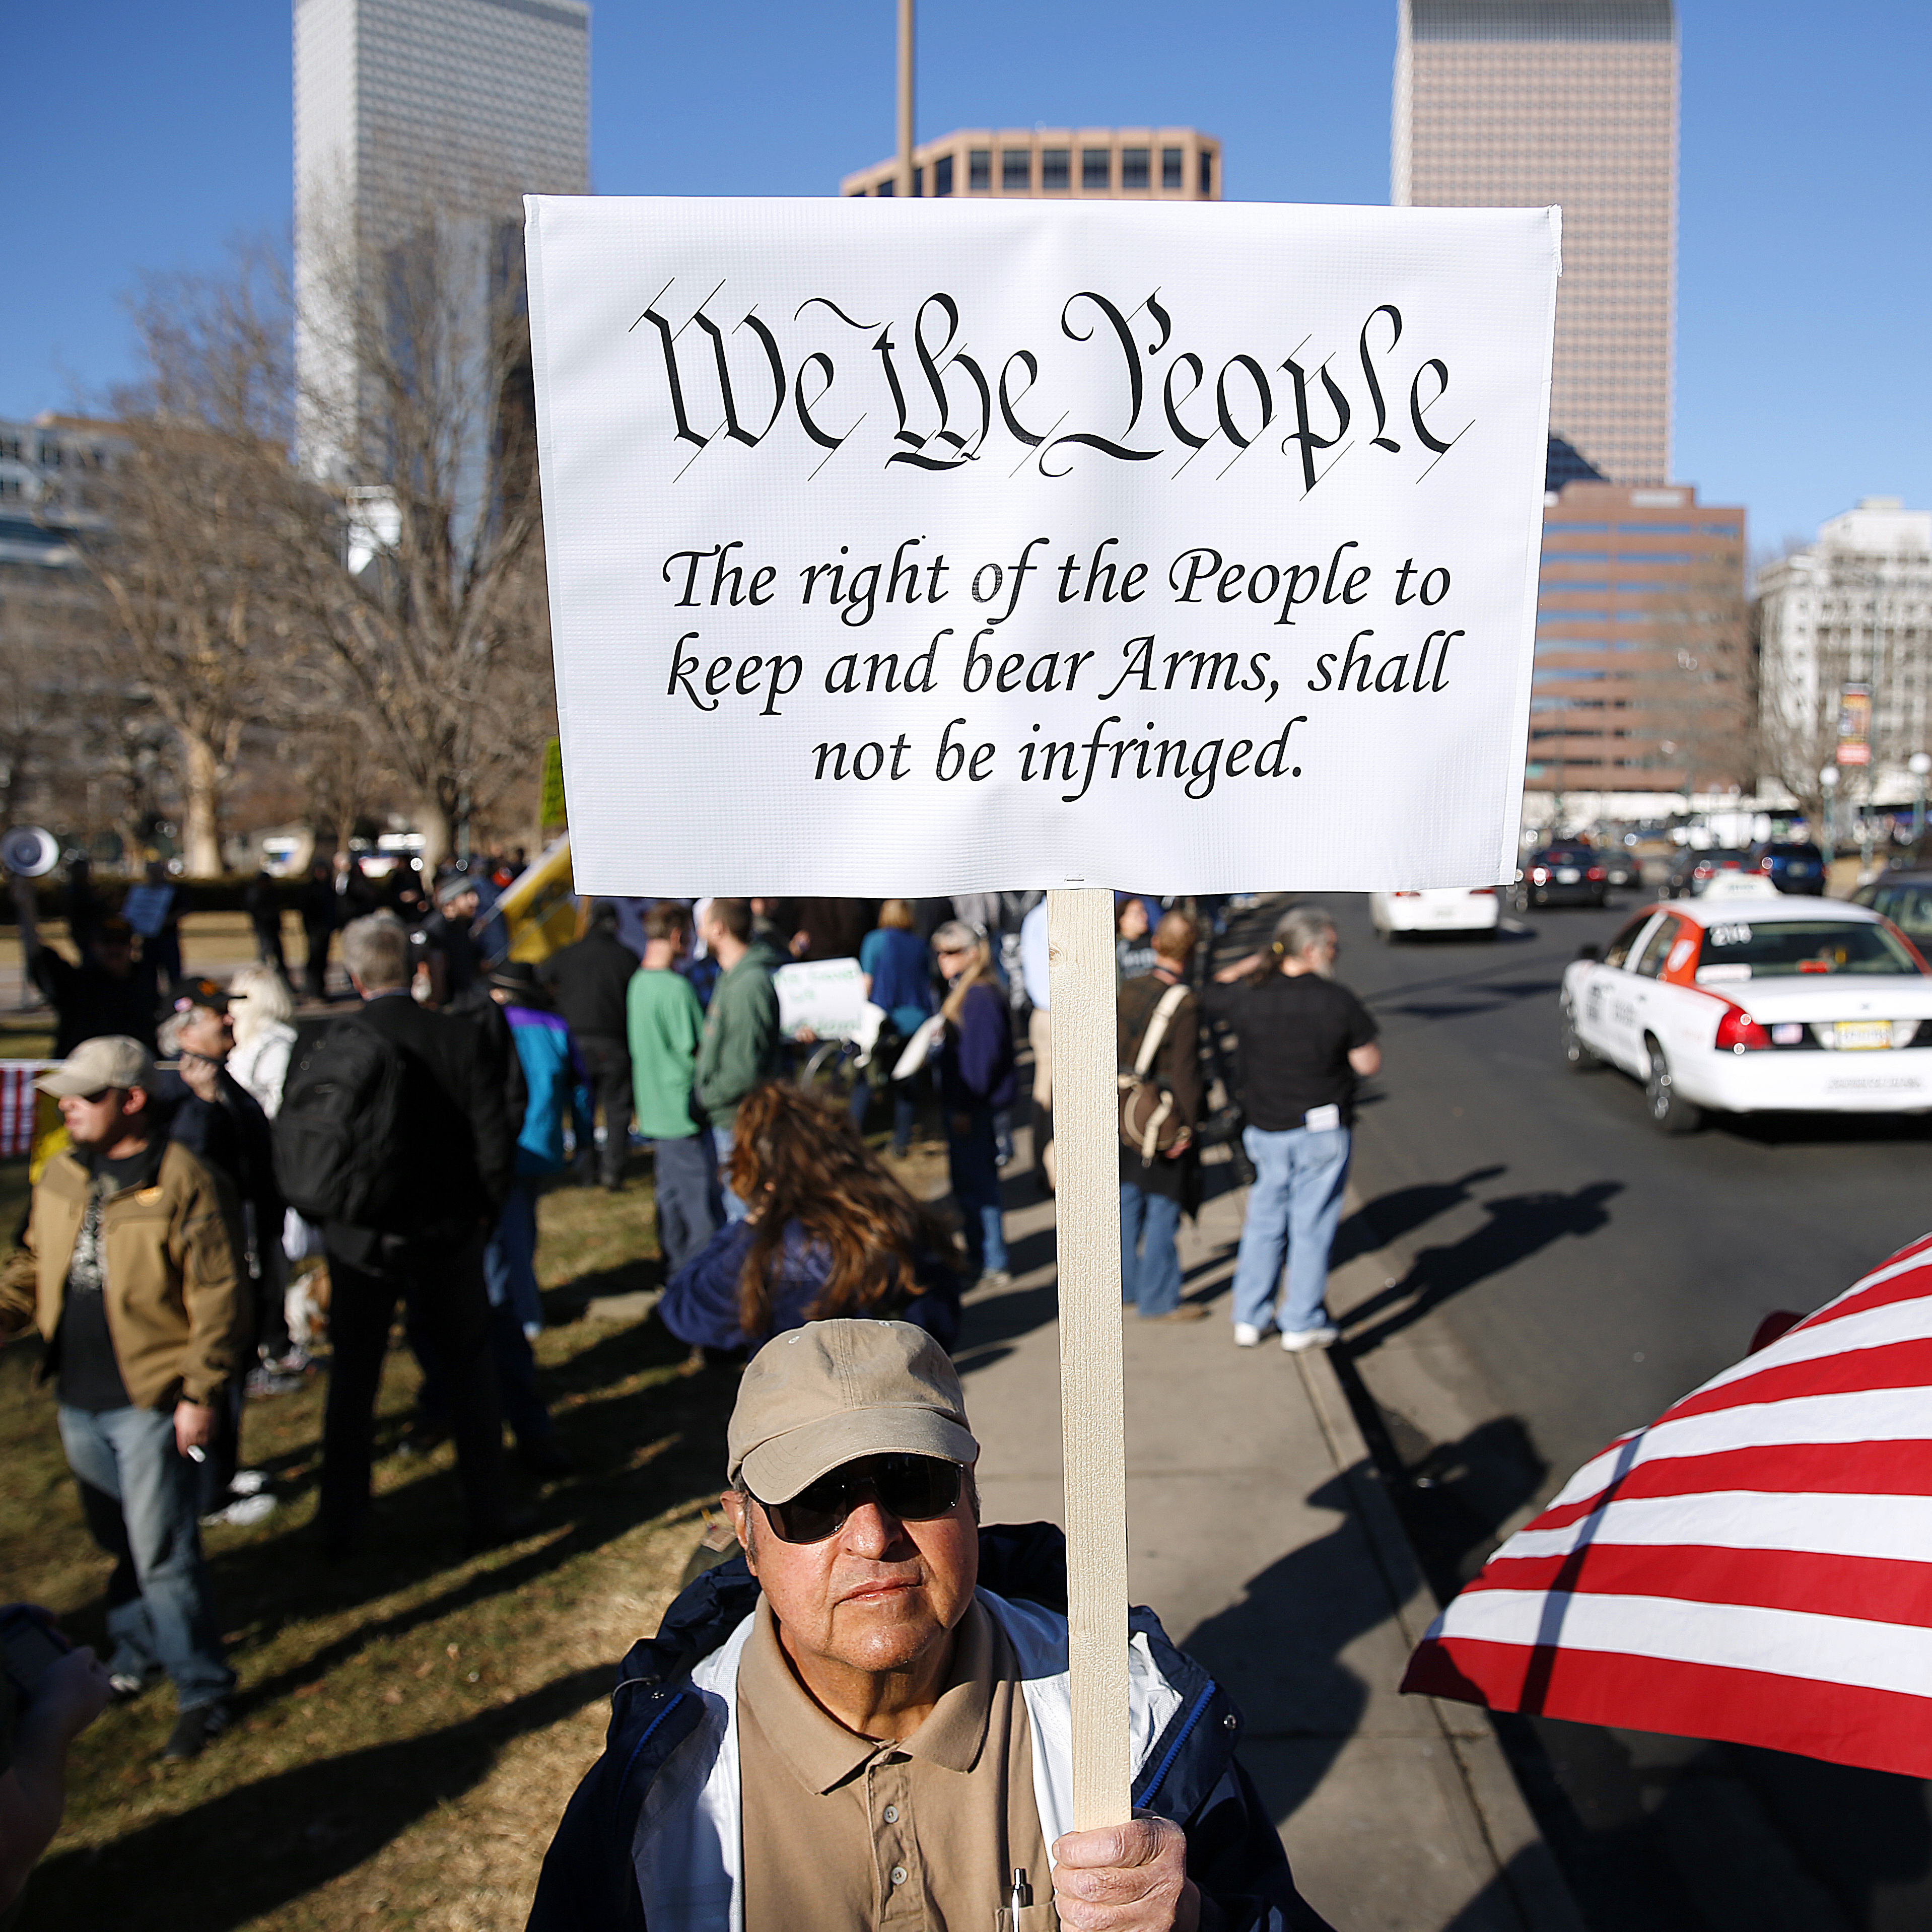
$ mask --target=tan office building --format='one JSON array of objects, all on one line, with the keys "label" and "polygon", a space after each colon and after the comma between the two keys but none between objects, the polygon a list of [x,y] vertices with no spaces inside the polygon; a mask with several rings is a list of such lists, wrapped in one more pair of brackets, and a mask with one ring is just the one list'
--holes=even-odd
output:
[{"label": "tan office building", "polygon": [[[921,196],[945,196],[1219,200],[1222,193],[1220,142],[1190,128],[1062,129],[962,130],[914,148],[913,193]],[[840,192],[845,196],[892,196],[898,192],[896,159],[884,161],[843,178]]]},{"label": "tan office building", "polygon": [[1562,205],[1563,272],[1558,289],[1550,428],[1612,482],[1658,484],[1669,479],[1676,230],[1679,57],[1674,0],[1400,0],[1392,134],[1391,202],[1402,206]]},{"label": "tan office building", "polygon": [[1636,487],[1579,479],[1546,497],[1526,790],[1622,796],[1601,808],[1612,815],[1648,815],[1666,795],[1720,792],[1750,784],[1751,679],[1744,586],[1746,515],[1742,507],[1700,505],[1691,486]]}]

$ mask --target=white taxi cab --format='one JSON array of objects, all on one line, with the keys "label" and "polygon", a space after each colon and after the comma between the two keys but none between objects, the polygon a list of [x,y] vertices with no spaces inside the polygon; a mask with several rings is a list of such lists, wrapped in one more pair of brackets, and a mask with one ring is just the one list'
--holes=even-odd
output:
[{"label": "white taxi cab", "polygon": [[1386,941],[1409,934],[1459,932],[1495,934],[1500,920],[1501,894],[1498,887],[1484,886],[1471,889],[1426,889],[1410,891],[1370,892],[1369,910],[1372,924]]},{"label": "white taxi cab", "polygon": [[1742,880],[1720,893],[1648,909],[1631,919],[1599,958],[1592,948],[1565,969],[1561,994],[1563,1053],[1579,1072],[1611,1064],[1642,1080],[1652,1120],[1665,1133],[1688,1132],[1700,1124],[1703,1110],[1901,1112],[1932,1110],[1932,970],[1898,928],[1867,908],[1829,900],[1780,896],[1765,880]]}]

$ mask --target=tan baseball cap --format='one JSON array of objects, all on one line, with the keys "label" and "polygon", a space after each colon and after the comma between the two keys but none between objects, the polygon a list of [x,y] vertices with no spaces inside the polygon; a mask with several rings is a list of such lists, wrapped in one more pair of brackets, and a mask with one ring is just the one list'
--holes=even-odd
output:
[{"label": "tan baseball cap", "polygon": [[56,1097],[92,1095],[107,1088],[152,1090],[155,1067],[148,1050],[131,1036],[106,1035],[83,1042],[56,1068],[38,1077],[35,1084],[40,1090]]},{"label": "tan baseball cap", "polygon": [[788,1502],[818,1477],[860,1457],[884,1453],[934,1456],[968,1466],[977,1460],[980,1446],[968,1426],[960,1378],[942,1346],[922,1328],[902,1322],[832,1318],[776,1335],[759,1351],[745,1371],[728,1430],[728,1482],[742,1480],[754,1496],[768,1503]]}]

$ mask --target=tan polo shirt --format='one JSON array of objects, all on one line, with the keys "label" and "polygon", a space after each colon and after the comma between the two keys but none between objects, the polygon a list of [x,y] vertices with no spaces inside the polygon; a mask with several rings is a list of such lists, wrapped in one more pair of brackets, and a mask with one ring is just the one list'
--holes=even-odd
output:
[{"label": "tan polo shirt", "polygon": [[761,1598],[740,1662],[738,1688],[746,1932],[862,1932],[874,1928],[913,1932],[997,1932],[1012,1869],[1025,1868],[1036,1904],[1010,1932],[1047,1932],[1057,1925],[1047,1854],[1033,1793],[1030,1723],[1011,1645],[976,1598],[959,1626],[952,1669],[932,1712],[909,1738],[884,1743],[854,1734],[826,1714],[803,1690],[783,1653],[767,1603]]}]

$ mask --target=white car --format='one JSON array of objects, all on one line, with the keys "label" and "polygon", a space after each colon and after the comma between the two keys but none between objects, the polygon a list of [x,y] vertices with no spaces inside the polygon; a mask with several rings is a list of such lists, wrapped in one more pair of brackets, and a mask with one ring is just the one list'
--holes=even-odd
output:
[{"label": "white car", "polygon": [[1932,970],[1897,927],[1868,908],[1834,901],[1778,896],[1774,889],[1760,896],[1738,890],[1651,908],[1631,919],[1598,958],[1592,948],[1565,969],[1561,994],[1563,1051],[1573,1068],[1615,1064],[1643,1081],[1652,1121],[1667,1134],[1694,1130],[1705,1110],[1914,1112],[1932,1109]]},{"label": "white car", "polygon": [[1462,932],[1495,934],[1499,921],[1501,896],[1498,888],[1486,886],[1472,889],[1433,889],[1402,892],[1374,892],[1369,896],[1371,922],[1386,941],[1406,934]]}]

